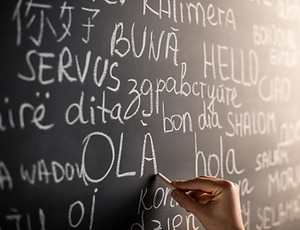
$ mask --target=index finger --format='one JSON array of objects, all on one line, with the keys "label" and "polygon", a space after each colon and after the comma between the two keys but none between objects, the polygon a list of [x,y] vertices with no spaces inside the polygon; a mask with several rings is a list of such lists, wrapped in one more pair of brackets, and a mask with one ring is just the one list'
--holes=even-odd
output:
[{"label": "index finger", "polygon": [[193,179],[187,180],[176,180],[172,181],[172,184],[177,188],[183,190],[201,190],[205,192],[210,193],[214,195],[218,195],[222,189],[222,187],[220,184],[220,180],[216,178],[212,177],[206,177],[201,176]]}]

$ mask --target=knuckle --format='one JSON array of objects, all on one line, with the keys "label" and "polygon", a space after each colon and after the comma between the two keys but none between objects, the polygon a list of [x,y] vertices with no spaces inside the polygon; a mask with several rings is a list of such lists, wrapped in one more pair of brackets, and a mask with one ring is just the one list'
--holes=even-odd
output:
[{"label": "knuckle", "polygon": [[239,188],[238,184],[235,183],[231,181],[227,180],[223,180],[222,183],[222,185],[224,189],[232,191],[232,190],[236,191],[240,189]]}]

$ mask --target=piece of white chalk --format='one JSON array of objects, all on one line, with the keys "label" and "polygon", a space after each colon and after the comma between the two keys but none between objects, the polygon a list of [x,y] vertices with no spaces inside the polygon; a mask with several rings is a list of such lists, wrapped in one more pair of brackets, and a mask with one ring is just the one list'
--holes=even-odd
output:
[{"label": "piece of white chalk", "polygon": [[161,173],[157,173],[156,176],[158,178],[168,187],[172,190],[176,189],[177,188],[173,185],[172,185],[170,180],[162,174]]}]

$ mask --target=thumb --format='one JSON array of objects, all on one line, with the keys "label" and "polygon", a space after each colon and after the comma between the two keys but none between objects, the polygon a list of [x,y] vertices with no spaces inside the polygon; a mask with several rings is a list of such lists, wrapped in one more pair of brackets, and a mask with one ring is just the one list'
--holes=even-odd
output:
[{"label": "thumb", "polygon": [[184,192],[180,190],[176,189],[172,191],[171,195],[175,201],[177,201],[179,205],[187,211],[193,213],[196,217],[200,215],[201,216],[202,211],[203,213],[203,206],[197,202],[192,198]]}]

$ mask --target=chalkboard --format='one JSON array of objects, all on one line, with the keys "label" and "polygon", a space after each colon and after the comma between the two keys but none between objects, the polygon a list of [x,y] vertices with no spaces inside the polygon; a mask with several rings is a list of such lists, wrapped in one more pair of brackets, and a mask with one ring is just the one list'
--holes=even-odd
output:
[{"label": "chalkboard", "polygon": [[300,228],[300,74],[300,2],[283,0],[204,1],[186,0],[112,0],[60,1],[16,0],[6,2],[1,11],[0,128],[0,229],[34,230],[57,229],[119,229],[138,230],[161,229],[203,229],[198,220],[177,205],[170,195],[170,190],[153,177],[159,171],[171,179],[190,179],[204,174],[234,181],[240,185],[242,215],[246,230],[280,229],[291,230]]}]

